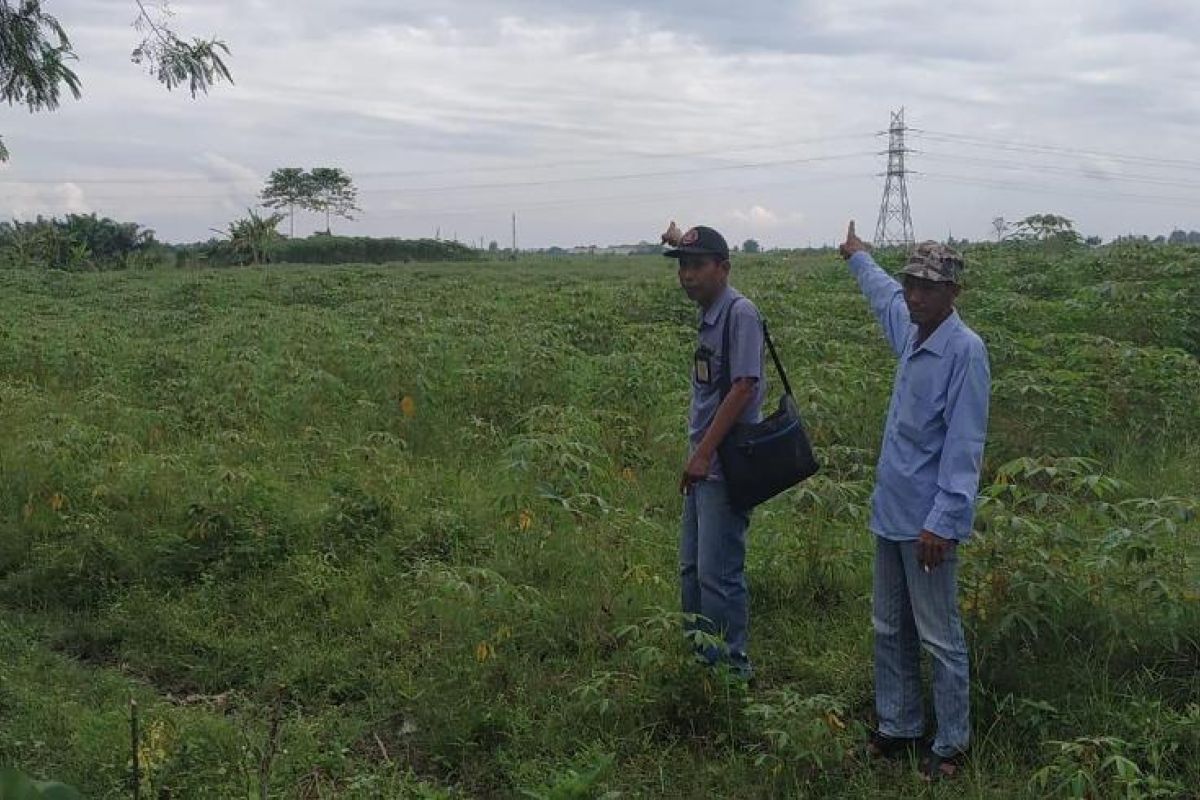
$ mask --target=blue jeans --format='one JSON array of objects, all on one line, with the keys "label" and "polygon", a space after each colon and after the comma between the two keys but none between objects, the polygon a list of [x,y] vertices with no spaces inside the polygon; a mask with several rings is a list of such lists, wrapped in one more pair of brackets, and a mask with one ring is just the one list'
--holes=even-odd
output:
[{"label": "blue jeans", "polygon": [[945,562],[927,574],[918,563],[916,541],[894,542],[876,536],[873,609],[876,708],[880,733],[890,737],[917,738],[925,733],[920,666],[920,644],[931,655],[933,696],[937,728],[932,750],[945,758],[967,749],[969,742],[969,660],[956,603],[957,552],[949,553]]},{"label": "blue jeans", "polygon": [[[746,538],[750,517],[749,513],[730,506],[724,482],[711,480],[696,483],[684,500],[680,556],[682,610],[686,613],[701,615],[699,621],[689,629],[723,636],[728,648],[728,661],[740,671],[749,672],[749,660],[747,655],[749,594],[744,574]],[[702,653],[711,664],[721,660],[722,653],[710,647]]]}]

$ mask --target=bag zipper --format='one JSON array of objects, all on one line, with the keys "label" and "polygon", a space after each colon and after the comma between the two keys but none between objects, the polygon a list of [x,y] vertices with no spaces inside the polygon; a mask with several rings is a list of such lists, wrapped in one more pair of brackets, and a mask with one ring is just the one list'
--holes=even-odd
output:
[{"label": "bag zipper", "polygon": [[799,420],[794,420],[783,428],[768,435],[741,443],[737,446],[741,448],[751,447],[760,444],[769,442],[782,437],[790,433],[800,426]]}]

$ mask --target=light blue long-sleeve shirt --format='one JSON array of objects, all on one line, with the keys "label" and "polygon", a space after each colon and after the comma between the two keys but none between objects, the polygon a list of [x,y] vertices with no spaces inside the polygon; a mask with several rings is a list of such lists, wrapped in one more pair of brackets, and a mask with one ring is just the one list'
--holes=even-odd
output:
[{"label": "light blue long-sleeve shirt", "polygon": [[986,346],[955,312],[917,347],[918,327],[912,323],[900,284],[876,264],[867,252],[858,252],[848,263],[899,361],[877,471],[870,526],[874,534],[893,541],[916,540],[924,529],[944,538],[960,541],[969,538],[972,528],[986,434],[990,388],[990,374]]}]

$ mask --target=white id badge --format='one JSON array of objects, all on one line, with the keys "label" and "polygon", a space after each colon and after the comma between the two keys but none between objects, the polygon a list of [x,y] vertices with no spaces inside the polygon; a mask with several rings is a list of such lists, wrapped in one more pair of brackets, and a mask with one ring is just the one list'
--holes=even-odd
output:
[{"label": "white id badge", "polygon": [[711,356],[699,353],[697,353],[695,359],[695,376],[698,383],[705,385],[710,384],[712,380],[711,373]]}]

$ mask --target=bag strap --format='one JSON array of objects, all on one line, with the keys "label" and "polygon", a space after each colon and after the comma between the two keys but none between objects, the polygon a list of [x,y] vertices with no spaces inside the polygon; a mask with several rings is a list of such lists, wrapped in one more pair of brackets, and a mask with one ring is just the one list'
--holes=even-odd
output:
[{"label": "bag strap", "polygon": [[[728,394],[732,387],[729,352],[730,352],[731,323],[735,306],[745,297],[739,297],[732,301],[726,310],[722,336],[722,368],[720,382],[721,395],[722,399]],[[766,321],[762,319],[761,323],[763,335],[771,355],[774,364],[783,384],[785,394],[792,397],[792,390],[785,370],[770,335]]]},{"label": "bag strap", "polygon": [[771,338],[765,318],[762,322],[762,326],[764,338],[784,387],[785,394],[789,396],[793,396],[792,389],[785,370],[776,350],[775,346]]}]

